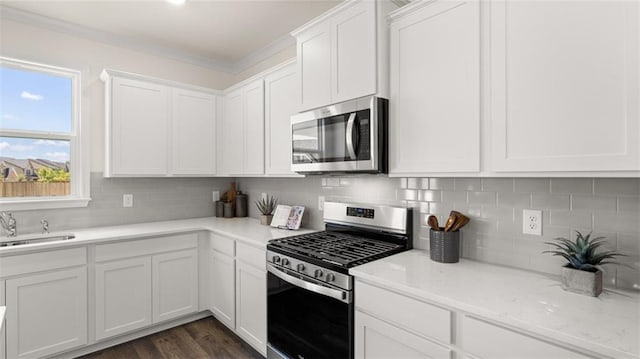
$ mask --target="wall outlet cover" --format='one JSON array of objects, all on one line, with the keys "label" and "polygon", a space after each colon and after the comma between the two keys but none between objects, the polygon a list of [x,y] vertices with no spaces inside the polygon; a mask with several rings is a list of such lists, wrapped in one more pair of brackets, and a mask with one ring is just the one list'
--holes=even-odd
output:
[{"label": "wall outlet cover", "polygon": [[523,212],[523,234],[528,234],[532,235],[541,236],[542,234],[542,211],[540,210],[525,209]]},{"label": "wall outlet cover", "polygon": [[129,207],[133,207],[133,194],[124,194],[123,197],[123,207],[127,208]]},{"label": "wall outlet cover", "polygon": [[220,191],[212,191],[212,201],[215,202],[220,200]]},{"label": "wall outlet cover", "polygon": [[318,196],[318,210],[323,211],[324,207],[325,197],[323,196]]}]

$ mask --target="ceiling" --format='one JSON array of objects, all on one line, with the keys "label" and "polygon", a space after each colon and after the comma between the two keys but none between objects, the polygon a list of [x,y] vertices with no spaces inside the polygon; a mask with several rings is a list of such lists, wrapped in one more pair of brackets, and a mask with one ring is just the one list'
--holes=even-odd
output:
[{"label": "ceiling", "polygon": [[338,4],[341,0],[189,0],[179,7],[160,0],[124,1],[91,1],[87,0],[65,1],[42,0],[38,1],[7,1],[1,0],[3,16],[24,21],[46,23],[49,27],[56,26],[100,38],[118,39],[130,45],[140,44],[147,49],[151,48],[187,58],[232,69],[240,63],[271,46],[292,44],[293,40],[287,37],[289,32]]}]

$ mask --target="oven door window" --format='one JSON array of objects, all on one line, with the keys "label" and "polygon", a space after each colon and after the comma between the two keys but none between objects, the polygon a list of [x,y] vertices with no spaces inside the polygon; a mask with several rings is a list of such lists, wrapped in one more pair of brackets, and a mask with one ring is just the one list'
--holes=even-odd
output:
[{"label": "oven door window", "polygon": [[288,283],[268,272],[268,340],[270,345],[282,353],[294,359],[329,358],[348,358],[352,357],[351,349],[353,328],[353,304],[348,304],[332,298],[306,290]]},{"label": "oven door window", "polygon": [[294,164],[309,163],[342,162],[368,160],[371,158],[370,147],[370,110],[362,110],[356,112],[303,122],[292,125],[293,155],[292,160]]}]

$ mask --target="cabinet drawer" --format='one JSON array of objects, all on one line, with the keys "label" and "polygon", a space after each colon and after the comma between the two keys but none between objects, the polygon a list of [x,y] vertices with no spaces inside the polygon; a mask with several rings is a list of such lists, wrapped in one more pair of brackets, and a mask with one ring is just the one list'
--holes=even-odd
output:
[{"label": "cabinet drawer", "polygon": [[62,268],[87,264],[87,256],[86,247],[81,248],[77,248],[51,251],[21,255],[2,257],[0,259],[0,277],[6,277]]},{"label": "cabinet drawer", "polygon": [[147,255],[160,252],[173,251],[197,247],[198,239],[197,233],[184,234],[161,237],[136,240],[96,246],[96,261],[98,262]]},{"label": "cabinet drawer", "polygon": [[357,308],[402,327],[447,344],[451,343],[451,312],[445,309],[364,283],[356,281],[355,296],[355,304]]},{"label": "cabinet drawer", "polygon": [[516,356],[520,358],[558,358],[569,359],[580,358],[585,359],[590,357],[543,341],[515,331],[492,324],[486,322],[469,316],[464,316],[462,320],[462,345],[465,351],[469,354],[483,358],[512,358]]},{"label": "cabinet drawer", "polygon": [[265,249],[256,248],[242,243],[237,243],[237,259],[245,263],[255,267],[262,270],[266,270],[266,253]]},{"label": "cabinet drawer", "polygon": [[235,240],[215,234],[210,234],[210,244],[212,249],[218,252],[232,256],[235,254],[234,248]]}]

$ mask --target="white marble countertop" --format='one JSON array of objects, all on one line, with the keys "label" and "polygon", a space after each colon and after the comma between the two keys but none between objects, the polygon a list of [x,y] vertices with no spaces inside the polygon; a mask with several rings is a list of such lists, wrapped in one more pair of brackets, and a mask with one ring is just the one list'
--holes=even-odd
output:
[{"label": "white marble countertop", "polygon": [[[268,240],[317,231],[315,230],[301,229],[296,231],[280,229],[259,224],[259,220],[252,218],[224,218],[206,217],[200,218],[135,224],[116,226],[88,228],[58,232],[52,232],[51,235],[74,234],[76,238],[69,240],[30,244],[14,246],[0,247],[0,256],[11,255],[33,251],[48,250],[80,245],[152,236],[157,236],[196,231],[209,231],[233,238],[255,246],[266,246]],[[11,238],[2,237],[0,240],[17,240],[33,236],[31,233]]]},{"label": "white marble countertop", "polygon": [[562,291],[558,277],[466,260],[453,264],[444,264],[430,260],[428,251],[412,250],[349,269],[350,273],[359,279],[463,311],[595,352],[617,358],[640,358],[640,293],[612,290],[606,290],[597,298]]}]

